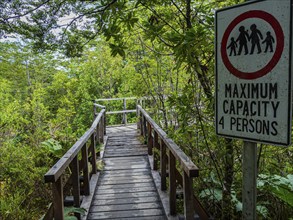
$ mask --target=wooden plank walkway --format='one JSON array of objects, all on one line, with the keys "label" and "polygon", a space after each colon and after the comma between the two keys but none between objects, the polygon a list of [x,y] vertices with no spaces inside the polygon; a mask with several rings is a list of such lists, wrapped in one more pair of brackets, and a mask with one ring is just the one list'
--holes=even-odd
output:
[{"label": "wooden plank walkway", "polygon": [[159,196],[153,180],[147,153],[147,147],[139,141],[139,132],[133,124],[128,126],[107,128],[108,141],[104,153],[104,159],[105,167],[101,173],[92,203],[88,215],[88,219],[128,219],[155,220],[167,219]]}]

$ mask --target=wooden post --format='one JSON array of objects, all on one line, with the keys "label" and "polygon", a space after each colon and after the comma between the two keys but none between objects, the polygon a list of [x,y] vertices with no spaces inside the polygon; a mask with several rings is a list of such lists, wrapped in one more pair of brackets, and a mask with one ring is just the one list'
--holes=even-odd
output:
[{"label": "wooden post", "polygon": [[96,139],[96,143],[100,144],[100,127],[98,122],[96,129],[96,138],[95,136]]},{"label": "wooden post", "polygon": [[86,144],[82,147],[82,159],[84,163],[83,169],[83,173],[84,183],[83,181],[84,189],[84,195],[90,195],[90,189],[89,178],[88,161],[88,150]]},{"label": "wooden post", "polygon": [[[97,158],[96,151],[95,134],[94,132],[91,137],[91,146],[92,162],[91,160],[92,168],[92,173],[95,174],[97,173],[97,167],[96,162]],[[100,150],[98,153],[99,157],[100,155]]]},{"label": "wooden post", "polygon": [[99,132],[98,130],[99,134],[99,141],[102,145],[104,142],[104,134],[103,127],[104,127],[102,123],[102,117],[101,120],[99,123],[98,128],[99,126]]},{"label": "wooden post", "polygon": [[245,140],[243,148],[243,159],[242,163],[243,173],[242,194],[242,201],[243,207],[242,214],[242,218],[246,220],[252,220],[256,219],[256,201],[257,191],[256,187],[257,181],[257,144],[252,142],[246,142]]},{"label": "wooden post", "polygon": [[72,160],[71,165],[72,176],[73,188],[74,206],[75,207],[80,207],[80,187],[79,170],[79,165],[78,158],[77,156]]},{"label": "wooden post", "polygon": [[[106,135],[106,112],[105,110],[103,117],[103,121],[104,131],[104,135]],[[105,108],[104,107],[104,109],[105,109]]]},{"label": "wooden post", "polygon": [[63,191],[62,180],[62,176],[60,176],[55,183],[52,184],[53,192],[53,196],[54,214],[54,219],[63,220],[64,218],[64,204]]},{"label": "wooden post", "polygon": [[143,116],[143,134],[144,138],[146,138],[147,132],[147,128],[146,124],[147,122],[145,116]]},{"label": "wooden post", "polygon": [[[127,125],[127,115],[124,111],[123,115],[123,119],[124,125]],[[126,110],[126,100],[124,97],[123,102],[123,110]]]},{"label": "wooden post", "polygon": [[143,137],[143,117],[141,111],[139,115],[140,127],[140,133]]},{"label": "wooden post", "polygon": [[148,140],[147,144],[148,148],[148,155],[152,155],[153,141],[152,132],[152,128],[150,123],[147,123],[148,131]]},{"label": "wooden post", "polygon": [[95,100],[93,100],[94,110],[94,120],[96,117],[96,111]]},{"label": "wooden post", "polygon": [[[79,163],[77,155],[72,161],[70,165],[71,166],[72,174],[73,193],[74,205],[74,207],[80,207],[80,187],[79,170]],[[78,218],[76,219],[80,219],[80,215],[79,213],[75,213],[75,216]]]},{"label": "wooden post", "polygon": [[193,220],[194,218],[193,200],[193,183],[192,178],[187,175],[186,172],[183,172],[183,181],[184,199],[184,211],[185,219],[188,220]]},{"label": "wooden post", "polygon": [[138,106],[138,104],[136,105],[136,109],[137,123],[137,129],[140,129],[140,114]]},{"label": "wooden post", "polygon": [[169,153],[169,201],[170,213],[171,215],[175,215],[176,213],[176,160],[174,156],[170,150]]},{"label": "wooden post", "polygon": [[164,191],[167,189],[166,182],[166,146],[162,139],[161,141],[160,148],[160,163],[161,179],[161,190]]},{"label": "wooden post", "polygon": [[154,170],[158,170],[158,155],[157,150],[159,149],[158,146],[159,145],[158,140],[158,134],[154,129],[154,133],[153,146],[154,151],[153,156],[153,168]]}]

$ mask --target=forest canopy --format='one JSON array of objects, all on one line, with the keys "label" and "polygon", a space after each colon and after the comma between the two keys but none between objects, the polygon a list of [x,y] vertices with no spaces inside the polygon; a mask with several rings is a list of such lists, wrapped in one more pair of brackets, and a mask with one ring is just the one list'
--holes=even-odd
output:
[{"label": "forest canopy", "polygon": [[[216,137],[214,127],[214,14],[216,9],[241,3],[241,0],[170,0],[138,0],[134,1],[120,0],[41,0],[16,0],[12,1],[0,1],[0,152],[0,219],[39,219],[46,210],[51,198],[50,191],[43,181],[43,175],[74,143],[92,123],[92,100],[100,98],[142,96],[151,97],[151,103],[147,108],[154,118],[194,162],[200,169],[201,174],[194,186],[197,195],[208,212],[216,219],[237,219],[241,218],[242,150],[242,141]],[[291,219],[293,215],[293,184],[292,147],[287,148],[258,144],[258,186],[257,209],[260,219]]]}]

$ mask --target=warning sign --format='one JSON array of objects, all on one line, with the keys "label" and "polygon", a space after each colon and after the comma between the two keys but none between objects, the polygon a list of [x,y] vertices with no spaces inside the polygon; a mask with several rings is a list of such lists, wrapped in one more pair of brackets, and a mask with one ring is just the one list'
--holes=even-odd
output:
[{"label": "warning sign", "polygon": [[216,130],[217,134],[229,137],[241,138],[252,141],[268,143],[280,145],[289,145],[291,141],[291,65],[292,61],[291,50],[292,41],[291,32],[292,27],[291,18],[291,0],[276,1],[270,0],[265,1],[255,1],[216,11]]}]

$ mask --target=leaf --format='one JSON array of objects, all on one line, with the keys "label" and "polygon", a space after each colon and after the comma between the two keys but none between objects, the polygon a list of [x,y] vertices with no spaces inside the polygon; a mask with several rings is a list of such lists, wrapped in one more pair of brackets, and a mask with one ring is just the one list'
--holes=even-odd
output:
[{"label": "leaf", "polygon": [[267,191],[286,203],[292,207],[293,207],[293,192],[292,177],[293,175],[287,175],[287,177],[284,177],[277,175],[270,176],[265,174],[261,174],[259,175],[258,184],[258,188]]},{"label": "leaf", "polygon": [[87,209],[82,208],[72,207],[64,207],[64,219],[67,220],[74,220],[79,219],[72,215],[75,213],[78,213],[82,215],[85,214],[86,210]]}]

